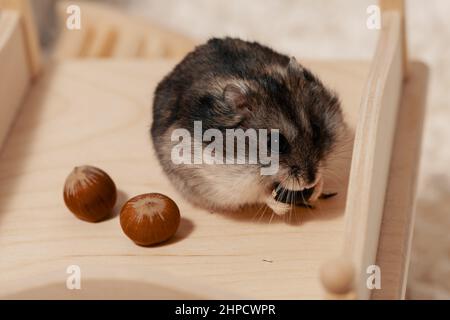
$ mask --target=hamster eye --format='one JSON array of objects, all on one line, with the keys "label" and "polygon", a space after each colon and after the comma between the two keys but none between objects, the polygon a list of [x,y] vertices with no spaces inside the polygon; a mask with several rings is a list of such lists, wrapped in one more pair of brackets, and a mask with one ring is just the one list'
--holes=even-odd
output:
[{"label": "hamster eye", "polygon": [[268,148],[269,149],[274,153],[284,154],[288,153],[290,148],[289,143],[285,137],[281,134],[279,134],[277,139],[274,140],[274,144],[272,146],[271,142],[271,138],[267,140]]}]

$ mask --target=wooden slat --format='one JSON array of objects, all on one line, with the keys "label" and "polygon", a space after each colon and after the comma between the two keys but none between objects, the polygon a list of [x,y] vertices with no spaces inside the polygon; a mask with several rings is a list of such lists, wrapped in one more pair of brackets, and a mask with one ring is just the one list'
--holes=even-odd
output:
[{"label": "wooden slat", "polygon": [[63,57],[66,59],[79,58],[82,53],[85,44],[89,35],[88,28],[86,27],[79,30],[70,30],[63,28],[60,32],[58,45],[54,48],[52,53],[54,57]]},{"label": "wooden slat", "polygon": [[0,19],[0,150],[8,133],[18,109],[29,86],[30,79],[31,75],[28,66],[24,37],[20,23],[20,18],[17,12],[5,10],[1,12]]},{"label": "wooden slat", "polygon": [[354,151],[346,209],[346,231],[344,245],[344,256],[349,256],[354,263],[356,272],[355,285],[356,298],[367,299],[371,296],[366,284],[367,276],[366,270],[368,266],[375,264],[389,169],[399,100],[402,88],[402,79],[400,33],[400,15],[392,13],[383,15],[383,26],[373,62],[373,68],[369,76],[366,91],[363,98],[355,139]]},{"label": "wooden slat", "polygon": [[195,42],[186,36],[154,24],[145,19],[125,14],[110,6],[98,3],[74,1],[60,1],[57,5],[57,11],[60,27],[64,27],[67,16],[66,9],[69,4],[74,4],[80,6],[82,14],[82,25],[81,30],[63,30],[56,44],[53,56],[58,59],[77,57],[128,58],[181,58],[194,48]]},{"label": "wooden slat", "polygon": [[21,17],[21,23],[24,31],[24,35],[26,47],[26,52],[31,73],[33,77],[36,77],[42,69],[42,59],[41,52],[38,35],[34,19],[30,5],[29,0],[0,0],[0,9],[6,9],[15,10],[19,12]]},{"label": "wooden slat", "polygon": [[408,57],[407,40],[406,23],[405,4],[404,0],[380,0],[380,7],[382,12],[393,11],[397,12],[401,18],[401,32],[402,54],[403,75],[405,79],[408,75]]},{"label": "wooden slat", "polygon": [[354,269],[353,291],[357,299],[366,299],[370,298],[370,292],[366,286],[367,275],[366,268],[370,265],[375,264],[384,202],[386,191],[397,113],[402,85],[402,71],[401,62],[402,48],[400,44],[401,38],[401,27],[400,14],[393,12],[383,14],[382,28],[361,104],[356,132],[345,214],[346,223],[343,253],[343,258],[352,260]]},{"label": "wooden slat", "polygon": [[381,289],[372,291],[372,299],[403,299],[405,295],[406,282],[408,270],[415,210],[418,169],[421,152],[422,130],[424,119],[426,95],[427,91],[428,71],[426,65],[418,62],[410,62],[409,80],[405,82],[399,111],[391,164],[389,181],[385,203],[376,263],[381,268]]}]

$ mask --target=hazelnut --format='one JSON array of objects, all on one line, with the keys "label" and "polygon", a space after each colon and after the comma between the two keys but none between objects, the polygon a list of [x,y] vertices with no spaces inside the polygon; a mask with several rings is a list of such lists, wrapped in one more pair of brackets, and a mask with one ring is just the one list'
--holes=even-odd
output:
[{"label": "hazelnut", "polygon": [[91,222],[96,222],[104,219],[110,215],[115,204],[117,196],[116,187],[113,181],[107,173],[100,169],[92,166],[82,166],[74,168],[65,181],[64,192],[64,200],[66,205],[72,213],[80,219]]},{"label": "hazelnut", "polygon": [[149,193],[136,196],[126,202],[121,210],[120,217],[120,224],[125,234],[138,245],[147,246],[159,243],[167,240],[175,234],[180,222],[180,215],[179,210],[175,202],[167,196],[157,193]]}]

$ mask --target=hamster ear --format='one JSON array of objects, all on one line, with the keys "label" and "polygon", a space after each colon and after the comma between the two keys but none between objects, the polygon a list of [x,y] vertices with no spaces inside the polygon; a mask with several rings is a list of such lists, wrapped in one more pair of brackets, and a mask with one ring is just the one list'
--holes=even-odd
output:
[{"label": "hamster ear", "polygon": [[297,62],[296,58],[292,56],[289,61],[287,69],[289,70],[287,71],[294,73],[299,74],[303,73],[304,70],[302,66]]},{"label": "hamster ear", "polygon": [[234,110],[239,113],[245,114],[252,110],[251,109],[248,102],[248,89],[246,85],[242,83],[232,83],[227,85],[224,89],[223,96],[224,101],[228,105]]}]

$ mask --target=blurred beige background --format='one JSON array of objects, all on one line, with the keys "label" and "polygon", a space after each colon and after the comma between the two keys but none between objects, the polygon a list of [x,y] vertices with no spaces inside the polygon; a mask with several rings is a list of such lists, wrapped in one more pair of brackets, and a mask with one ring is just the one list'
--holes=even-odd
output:
[{"label": "blurred beige background", "polygon": [[[231,0],[227,1],[213,0],[133,0],[127,1],[109,0],[99,1],[123,7],[135,14],[144,16],[202,41],[214,36],[230,35],[265,43],[280,51],[301,57],[330,58],[371,58],[376,40],[376,32],[366,28],[367,6],[378,3],[374,0]],[[419,197],[407,294],[408,299],[450,299],[450,109],[448,101],[450,82],[450,0],[407,0],[407,25],[410,55],[426,62],[431,68],[427,115],[419,187]],[[51,20],[48,15],[48,4],[54,0],[34,0],[39,13],[38,20],[44,31],[44,43],[52,36]]]}]

